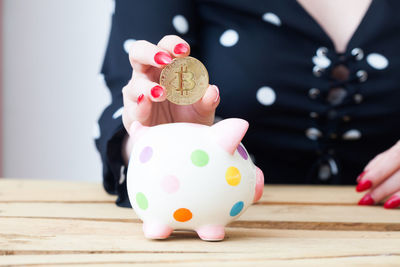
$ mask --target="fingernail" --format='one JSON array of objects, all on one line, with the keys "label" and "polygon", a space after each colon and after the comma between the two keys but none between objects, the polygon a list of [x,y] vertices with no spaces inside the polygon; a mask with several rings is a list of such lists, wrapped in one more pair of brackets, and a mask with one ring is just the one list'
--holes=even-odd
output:
[{"label": "fingernail", "polygon": [[389,209],[398,208],[396,207],[400,206],[400,196],[394,195],[391,197],[385,202],[384,207],[384,208]]},{"label": "fingernail", "polygon": [[358,203],[358,205],[374,205],[375,201],[373,199],[370,194],[366,194]]},{"label": "fingernail", "polygon": [[144,96],[145,95],[141,94],[138,96],[137,102],[138,104],[143,100]]},{"label": "fingernail", "polygon": [[172,61],[172,57],[167,53],[163,52],[159,52],[157,53],[156,53],[154,57],[154,61],[158,64],[164,65],[168,64]]},{"label": "fingernail", "polygon": [[176,45],[174,49],[174,53],[177,54],[184,54],[188,52],[189,50],[189,46],[185,43],[180,43]]},{"label": "fingernail", "polygon": [[163,88],[160,86],[157,85],[155,86],[151,89],[151,94],[153,98],[158,98],[163,95]]},{"label": "fingernail", "polygon": [[357,183],[363,178],[366,173],[366,171],[364,171],[358,176],[356,182],[357,180]]},{"label": "fingernail", "polygon": [[219,93],[219,88],[218,87],[214,85],[214,87],[217,93],[217,95],[214,101],[214,103],[217,102],[220,96]]},{"label": "fingernail", "polygon": [[370,180],[366,179],[362,180],[361,180],[357,186],[356,189],[357,192],[362,192],[372,187],[372,182]]}]

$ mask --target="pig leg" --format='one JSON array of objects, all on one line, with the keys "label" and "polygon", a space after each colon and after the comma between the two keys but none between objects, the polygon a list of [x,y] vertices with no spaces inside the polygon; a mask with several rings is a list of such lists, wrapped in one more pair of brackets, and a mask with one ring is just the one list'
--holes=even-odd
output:
[{"label": "pig leg", "polygon": [[202,240],[209,241],[218,241],[223,240],[225,235],[225,231],[224,226],[218,225],[206,225],[201,227],[196,230],[197,233]]},{"label": "pig leg", "polygon": [[255,193],[253,201],[253,203],[257,202],[261,197],[263,193],[264,185],[264,177],[263,173],[260,168],[256,167],[256,182]]},{"label": "pig leg", "polygon": [[143,231],[146,238],[151,239],[165,239],[169,237],[173,230],[172,228],[167,225],[160,223],[144,222],[143,225]]}]

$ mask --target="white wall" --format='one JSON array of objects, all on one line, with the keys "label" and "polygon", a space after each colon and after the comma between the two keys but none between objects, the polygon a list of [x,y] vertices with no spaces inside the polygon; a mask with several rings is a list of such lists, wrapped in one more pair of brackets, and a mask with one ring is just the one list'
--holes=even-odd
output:
[{"label": "white wall", "polygon": [[99,73],[106,46],[114,4],[113,0],[3,0],[3,7],[3,104],[3,177],[10,177],[82,180],[101,180],[101,163],[92,138],[94,125],[100,115],[102,110],[110,101],[110,96]]}]

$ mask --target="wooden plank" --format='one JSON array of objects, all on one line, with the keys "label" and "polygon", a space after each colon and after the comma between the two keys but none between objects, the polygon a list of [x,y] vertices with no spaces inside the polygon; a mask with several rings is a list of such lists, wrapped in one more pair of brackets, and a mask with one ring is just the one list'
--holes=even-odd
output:
[{"label": "wooden plank", "polygon": [[355,193],[355,186],[331,186],[309,185],[266,185],[264,189],[263,195],[259,202],[267,204],[308,204],[331,205],[352,205],[357,204],[362,195]]},{"label": "wooden plank", "polygon": [[[5,179],[0,179],[0,202],[64,202],[68,203],[85,202],[114,203],[116,197],[107,194],[100,183],[42,180]],[[260,201],[261,203],[268,204],[310,204],[331,205],[344,204],[353,205],[358,202],[361,195],[355,193],[354,186],[305,186],[295,185],[291,186],[283,185],[265,185],[264,194]]]},{"label": "wooden plank", "polygon": [[140,264],[165,266],[167,264],[172,264],[175,266],[197,266],[201,265],[236,266],[243,266],[247,264],[254,266],[264,265],[277,266],[317,266],[326,265],[331,266],[335,265],[348,266],[356,263],[370,266],[373,265],[379,266],[386,265],[398,266],[400,260],[400,256],[392,255],[385,255],[365,256],[357,255],[342,257],[317,257],[305,256],[302,258],[288,258],[274,259],[262,253],[237,253],[233,254],[211,253],[160,253],[155,256],[153,253],[127,253],[123,254],[119,253],[113,254],[83,254],[35,255],[14,255],[0,258],[0,264],[7,265],[53,265],[60,264],[64,265],[91,264],[107,264],[115,266],[125,264]]},{"label": "wooden plank", "polygon": [[116,198],[117,197],[107,194],[100,183],[88,182],[54,181],[56,180],[36,180],[14,179],[0,179],[0,202],[59,202],[72,203],[81,202],[114,203]]},{"label": "wooden plank", "polygon": [[163,241],[153,241],[145,239],[142,232],[142,224],[131,209],[117,208],[114,203],[115,197],[105,193],[100,184],[95,183],[40,181],[2,179],[0,183],[0,256],[0,264],[21,266],[30,265],[73,265],[98,264],[114,266],[120,264],[147,264],[164,266],[168,264],[188,266],[209,265],[227,266],[260,265],[286,266],[295,264],[300,266],[345,264],[394,265],[400,262],[400,215],[398,210],[385,210],[381,207],[360,207],[355,204],[360,196],[354,193],[354,187],[288,186],[266,186],[264,195],[260,203],[251,207],[241,218],[228,227],[226,240],[222,242],[205,242],[200,240],[195,232],[174,232],[172,237]]},{"label": "wooden plank", "polygon": [[1,234],[0,239],[0,255],[72,254],[99,253],[103,254],[114,253],[225,253],[231,255],[238,253],[263,253],[267,259],[282,259],[312,257],[343,257],[358,256],[399,255],[400,232],[362,232],[279,230],[227,228],[227,239],[222,242],[205,242],[200,240],[195,233],[177,232],[170,239],[162,241],[145,240],[139,224],[132,223],[110,222],[62,220],[38,219],[23,219],[1,218],[0,223]]},{"label": "wooden plank", "polygon": [[[400,213],[398,209],[388,210],[378,206],[369,207],[363,206],[342,206],[308,205],[267,205],[257,204],[249,207],[246,211],[239,219],[240,221],[267,222],[275,221],[282,222],[335,222],[361,224],[362,223],[386,223],[397,224],[400,228]],[[73,204],[69,203],[0,203],[0,217],[31,217],[54,218],[98,219],[120,221],[125,221],[138,218],[132,209],[118,207],[110,203],[102,203],[98,204],[94,203],[77,203]]]},{"label": "wooden plank", "polygon": [[[3,217],[0,221],[1,230],[0,234],[7,236],[9,235],[18,237],[20,235],[25,236],[31,233],[25,230],[30,228],[32,223],[36,227],[32,230],[31,234],[42,236],[53,235],[61,233],[66,233],[76,235],[93,234],[92,232],[111,235],[123,235],[127,233],[134,235],[143,236],[142,228],[142,224],[139,220],[119,221],[95,220],[86,220],[80,221],[73,218],[70,219],[66,218],[62,219],[56,218],[11,218]],[[228,226],[229,229],[250,234],[255,233],[261,236],[267,237],[271,237],[271,233],[279,232],[281,237],[285,233],[291,233],[283,237],[293,237],[293,236],[302,237],[305,232],[308,237],[329,238],[337,238],[337,232],[340,232],[340,237],[359,238],[400,238],[400,231],[394,231],[381,232],[371,231],[305,231],[301,230],[297,231],[287,230],[261,229],[245,229],[232,227]],[[181,235],[190,236],[196,236],[196,234],[186,231]],[[268,235],[263,236],[264,230],[268,231]],[[71,229],[70,228],[64,229],[66,227],[75,227]],[[84,228],[88,225],[92,228]],[[8,221],[11,225],[6,225]],[[182,233],[176,232],[180,235]]]}]

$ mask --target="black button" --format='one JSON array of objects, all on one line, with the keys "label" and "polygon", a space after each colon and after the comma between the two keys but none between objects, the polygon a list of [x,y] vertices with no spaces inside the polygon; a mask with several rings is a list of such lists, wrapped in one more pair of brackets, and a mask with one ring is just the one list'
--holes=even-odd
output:
[{"label": "black button", "polygon": [[345,115],[342,117],[343,121],[348,122],[351,120],[350,116],[346,115]]},{"label": "black button", "polygon": [[363,70],[359,70],[358,72],[357,70],[356,76],[358,77],[360,82],[365,82],[367,80],[368,76],[367,72]]},{"label": "black button", "polygon": [[355,94],[354,97],[354,101],[357,103],[361,103],[363,100],[363,96],[360,94]]},{"label": "black button", "polygon": [[336,118],[337,116],[337,111],[335,110],[329,110],[327,114],[328,119],[332,119],[331,120]]},{"label": "black button", "polygon": [[363,59],[364,55],[364,53],[362,49],[358,48],[353,48],[355,49],[352,49],[351,53],[355,58],[355,59],[359,61]]},{"label": "black button", "polygon": [[314,119],[319,117],[318,113],[314,112],[310,112],[310,114],[309,114],[311,118],[315,118]]},{"label": "black button", "polygon": [[340,104],[343,102],[347,95],[347,91],[343,88],[339,87],[340,88],[332,88],[329,92],[327,97],[327,101],[332,105],[335,106]]},{"label": "black button", "polygon": [[315,99],[319,96],[320,92],[320,90],[316,88],[311,88],[309,91],[309,97],[313,99]]},{"label": "black button", "polygon": [[345,81],[349,79],[350,73],[349,69],[344,65],[341,64],[336,66],[332,69],[331,75],[332,79],[339,81]]},{"label": "black button", "polygon": [[316,54],[318,57],[325,56],[327,55],[328,51],[329,50],[325,47],[321,47],[317,49]]},{"label": "black button", "polygon": [[319,77],[320,77],[325,69],[318,66],[314,66],[313,68],[313,72],[314,76]]}]

